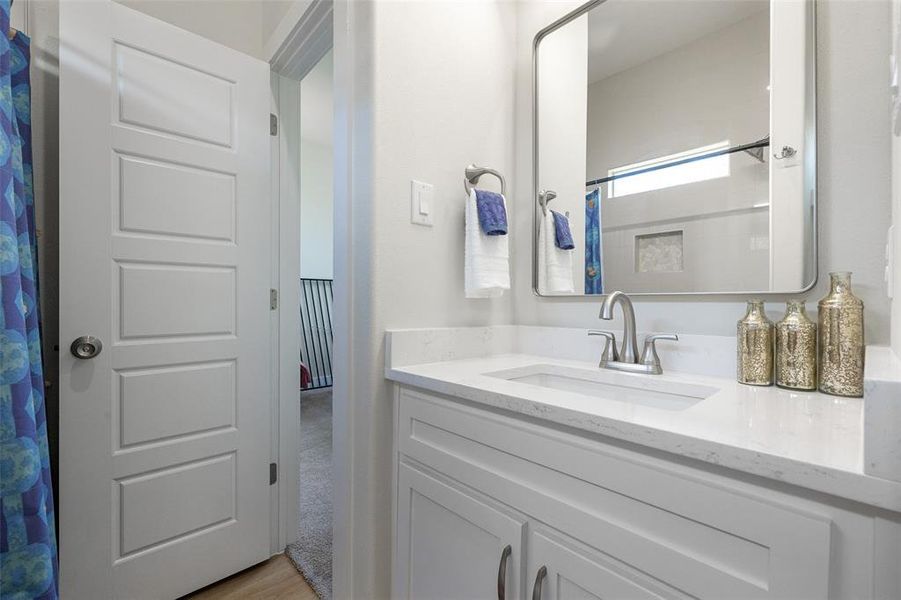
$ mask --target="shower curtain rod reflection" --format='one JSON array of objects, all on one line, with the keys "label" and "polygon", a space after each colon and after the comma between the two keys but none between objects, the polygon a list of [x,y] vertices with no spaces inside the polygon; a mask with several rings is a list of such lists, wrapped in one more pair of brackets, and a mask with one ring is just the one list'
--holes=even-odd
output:
[{"label": "shower curtain rod reflection", "polygon": [[767,136],[755,142],[731,147],[702,154],[675,161],[653,165],[646,168],[619,174],[609,176],[586,182],[586,187],[591,187],[600,185],[607,182],[681,165],[737,152],[746,152],[762,163],[764,162],[762,148],[770,146],[770,138]]}]

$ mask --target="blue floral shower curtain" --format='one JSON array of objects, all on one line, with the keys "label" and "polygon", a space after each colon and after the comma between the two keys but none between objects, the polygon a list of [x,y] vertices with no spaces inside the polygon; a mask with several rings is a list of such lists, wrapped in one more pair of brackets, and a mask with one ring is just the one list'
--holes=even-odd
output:
[{"label": "blue floral shower curtain", "polygon": [[38,299],[36,249],[32,176],[29,63],[29,38],[19,31],[11,40],[8,36],[11,0],[0,0],[0,360],[0,598],[22,600],[31,599],[52,600],[58,597],[57,556],[44,393]]},{"label": "blue floral shower curtain", "polygon": [[585,294],[603,294],[603,284],[602,261],[600,187],[586,194],[585,227]]}]

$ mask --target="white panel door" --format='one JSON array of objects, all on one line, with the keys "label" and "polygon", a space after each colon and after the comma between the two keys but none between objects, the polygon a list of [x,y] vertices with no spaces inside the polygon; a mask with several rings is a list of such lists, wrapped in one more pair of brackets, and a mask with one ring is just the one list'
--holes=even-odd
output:
[{"label": "white panel door", "polygon": [[394,565],[392,597],[419,600],[458,600],[492,598],[511,600],[519,598],[524,521],[406,464],[399,464],[398,480],[396,555]]},{"label": "white panel door", "polygon": [[[269,70],[267,64],[107,0],[60,4],[60,274],[60,506],[61,590],[65,599],[175,598],[267,558],[269,550],[269,449],[270,445],[269,322]],[[75,359],[68,346],[83,334],[101,338],[103,349],[94,359]]]}]

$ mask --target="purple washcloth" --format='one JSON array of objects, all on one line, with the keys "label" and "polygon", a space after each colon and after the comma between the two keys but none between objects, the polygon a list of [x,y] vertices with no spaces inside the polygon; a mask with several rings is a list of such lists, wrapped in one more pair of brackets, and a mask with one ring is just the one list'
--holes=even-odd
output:
[{"label": "purple washcloth", "polygon": [[487,236],[507,235],[507,216],[503,196],[493,192],[477,189],[475,191],[479,223],[482,230]]},{"label": "purple washcloth", "polygon": [[552,214],[554,219],[555,231],[555,245],[559,248],[565,250],[570,250],[575,248],[568,220],[564,215],[552,210]]}]

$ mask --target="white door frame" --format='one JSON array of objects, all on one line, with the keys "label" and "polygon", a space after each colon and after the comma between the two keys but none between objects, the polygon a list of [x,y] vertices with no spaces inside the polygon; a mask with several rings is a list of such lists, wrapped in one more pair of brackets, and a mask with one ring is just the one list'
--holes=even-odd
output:
[{"label": "white door frame", "polygon": [[[391,517],[374,509],[383,501],[373,495],[371,457],[379,436],[369,403],[350,400],[372,395],[374,362],[380,359],[381,334],[372,330],[372,303],[368,293],[371,274],[371,223],[372,85],[374,32],[371,3],[348,0],[297,0],[267,44],[270,65],[299,79],[332,46],[334,65],[333,109],[334,115],[333,191],[334,196],[333,407],[333,597],[338,598],[370,597],[379,592],[372,587],[391,578],[375,569],[392,550],[378,545],[389,538],[384,524]],[[291,225],[278,242],[285,252],[295,252],[299,245],[299,221],[285,218],[292,209],[280,203],[282,221]],[[296,369],[299,350],[280,348],[279,370]],[[279,325],[282,338],[296,338],[300,327],[282,319]],[[279,406],[289,410],[288,402],[297,404],[297,389],[288,389],[278,400]],[[282,435],[299,435],[294,420],[286,429],[282,418]],[[295,447],[295,441],[279,447]],[[286,285],[297,285],[293,278]]]},{"label": "white door frame", "polygon": [[299,223],[298,172],[290,167],[298,155],[299,135],[291,135],[292,129],[299,130],[299,84],[270,72],[271,111],[277,118],[277,135],[271,135],[271,140],[272,254],[271,288],[278,291],[275,300],[276,309],[271,312],[271,360],[272,417],[271,462],[277,463],[277,480],[271,491],[271,552],[276,555],[297,539],[299,510],[299,371],[297,361],[293,361],[293,370],[290,358],[300,355],[300,339],[292,332],[300,331],[299,288],[289,275],[299,270],[299,252],[288,252],[284,245],[293,236],[288,225]]},{"label": "white door frame", "polygon": [[278,463],[278,482],[273,492],[272,552],[279,553],[288,544],[296,540],[299,522],[299,368],[301,319],[300,314],[299,262],[300,234],[299,174],[300,120],[299,80],[311,70],[332,46],[332,16],[333,4],[331,0],[302,0],[292,5],[266,46],[272,73],[273,112],[278,118],[278,135],[273,138],[272,150],[273,240],[273,259],[272,288],[278,290],[278,310],[273,313],[272,331],[273,369],[273,461]]}]

